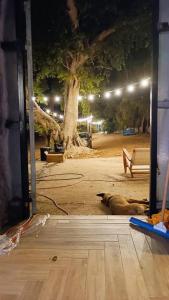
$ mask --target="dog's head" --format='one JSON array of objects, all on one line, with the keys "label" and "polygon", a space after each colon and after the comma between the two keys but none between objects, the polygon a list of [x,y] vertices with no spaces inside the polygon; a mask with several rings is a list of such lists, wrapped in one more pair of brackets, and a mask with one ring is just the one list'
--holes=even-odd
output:
[{"label": "dog's head", "polygon": [[97,196],[102,197],[101,201],[104,205],[109,206],[109,201],[112,196],[110,195],[112,194],[104,193],[98,193]]}]

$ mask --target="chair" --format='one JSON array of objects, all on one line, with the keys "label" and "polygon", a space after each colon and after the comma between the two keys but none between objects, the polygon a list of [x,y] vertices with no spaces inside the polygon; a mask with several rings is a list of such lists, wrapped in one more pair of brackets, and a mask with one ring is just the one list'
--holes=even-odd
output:
[{"label": "chair", "polygon": [[125,149],[123,149],[123,160],[125,175],[127,172],[127,167],[130,171],[131,175],[131,177],[134,177],[134,174],[149,174],[150,172],[150,149],[148,148],[134,148],[132,154],[128,154],[130,153]]}]

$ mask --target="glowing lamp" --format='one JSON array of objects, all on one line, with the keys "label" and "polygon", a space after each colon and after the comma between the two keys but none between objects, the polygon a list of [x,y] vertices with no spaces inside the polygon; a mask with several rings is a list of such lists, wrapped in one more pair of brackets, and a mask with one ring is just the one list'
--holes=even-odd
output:
[{"label": "glowing lamp", "polygon": [[88,97],[89,102],[90,101],[93,101],[94,99],[94,95],[90,94]]},{"label": "glowing lamp", "polygon": [[105,98],[108,99],[111,97],[111,93],[109,92],[105,92],[104,95]]},{"label": "glowing lamp", "polygon": [[134,85],[130,85],[127,87],[127,91],[131,93],[134,92],[135,88],[135,86]]},{"label": "glowing lamp", "polygon": [[55,97],[55,102],[58,102],[56,103],[60,102],[60,97],[58,96]]},{"label": "glowing lamp", "polygon": [[140,84],[142,88],[143,87],[148,87],[149,85],[149,79],[145,79],[141,80]]},{"label": "glowing lamp", "polygon": [[48,97],[44,97],[43,99],[45,103],[46,102],[48,101]]},{"label": "glowing lamp", "polygon": [[119,89],[116,89],[115,92],[115,96],[120,96],[122,93],[123,92]]},{"label": "glowing lamp", "polygon": [[78,97],[78,101],[82,101],[83,98],[80,94]]}]

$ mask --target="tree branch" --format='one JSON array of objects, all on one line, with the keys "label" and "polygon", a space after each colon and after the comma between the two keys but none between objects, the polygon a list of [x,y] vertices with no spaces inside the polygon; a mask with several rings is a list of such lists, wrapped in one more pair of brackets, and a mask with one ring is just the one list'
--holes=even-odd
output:
[{"label": "tree branch", "polygon": [[107,38],[113,33],[116,31],[115,28],[109,28],[109,29],[102,31],[96,38],[92,44],[91,47],[94,47],[97,43],[102,42]]},{"label": "tree branch", "polygon": [[67,0],[68,13],[72,24],[73,31],[74,31],[78,28],[79,24],[78,19],[78,12],[77,8],[75,4],[75,0]]},{"label": "tree branch", "polygon": [[44,112],[36,102],[35,100],[34,102],[34,106],[35,104],[36,109],[41,115],[41,116],[47,120],[51,123],[52,123],[55,128],[59,131],[60,131],[60,127],[57,123],[51,116]]},{"label": "tree branch", "polygon": [[95,53],[95,49],[98,44],[102,42],[106,39],[113,33],[116,31],[115,28],[110,28],[106,30],[104,30],[98,35],[90,46],[89,48],[91,49],[91,53],[93,54]]}]

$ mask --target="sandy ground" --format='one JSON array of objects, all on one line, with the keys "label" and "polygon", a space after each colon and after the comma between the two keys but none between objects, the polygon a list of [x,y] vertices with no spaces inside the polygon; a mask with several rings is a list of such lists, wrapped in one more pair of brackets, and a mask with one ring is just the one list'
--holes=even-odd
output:
[{"label": "sandy ground", "polygon": [[[111,214],[110,210],[102,205],[99,198],[95,195],[100,192],[105,192],[127,196],[137,199],[148,198],[149,188],[149,177],[144,175],[140,175],[133,179],[131,179],[130,175],[124,176],[122,157],[122,148],[125,147],[130,151],[135,147],[149,147],[149,136],[133,136],[125,137],[121,135],[113,134],[108,135],[102,134],[95,134],[93,137],[93,150],[87,155],[78,156],[79,159],[69,159],[61,164],[49,164],[37,160],[37,177],[42,181],[37,181],[37,190],[38,194],[44,195],[54,200],[64,209],[70,214],[81,214],[85,215],[96,214]],[[64,214],[63,212],[56,208],[52,201],[42,196],[38,196],[38,201],[37,205],[39,213]],[[39,148],[40,144],[37,144],[36,158],[39,159]]]},{"label": "sandy ground", "polygon": [[[150,143],[150,137],[147,135],[143,135],[125,136],[118,134],[93,134],[92,140],[93,148],[94,150],[90,151],[86,154],[78,155],[77,158],[101,157],[107,157],[118,156],[122,154],[122,149],[127,147],[128,151],[132,151],[133,147],[149,147]],[[36,160],[40,159],[40,147],[46,146],[45,145],[45,143],[43,139],[39,139],[39,140],[36,144]]]},{"label": "sandy ground", "polygon": [[94,134],[93,137],[93,147],[96,151],[96,155],[100,157],[110,157],[120,155],[122,154],[122,149],[125,148],[129,151],[132,151],[133,148],[138,147],[136,148],[143,147],[150,147],[150,137],[147,135],[141,135],[125,136],[118,134],[107,134],[109,135],[103,134]]},{"label": "sandy ground", "polygon": [[[69,214],[81,214],[86,215],[95,214],[112,214],[109,210],[100,203],[100,198],[95,195],[100,192],[105,192],[127,196],[137,199],[148,198],[148,192],[149,180],[148,176],[142,175],[137,176],[137,178],[131,179],[130,175],[125,176],[123,170],[122,157],[116,157],[112,158],[102,158],[78,159],[67,160],[62,164],[48,164],[41,162],[37,162],[37,176],[46,181],[37,181],[37,192],[42,195],[45,195],[55,200],[62,208],[66,209]],[[51,201],[41,196],[38,196],[38,211],[42,213],[47,212],[51,214],[64,214],[57,209]],[[43,177],[46,175],[51,175],[48,177]]]}]

